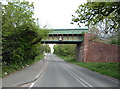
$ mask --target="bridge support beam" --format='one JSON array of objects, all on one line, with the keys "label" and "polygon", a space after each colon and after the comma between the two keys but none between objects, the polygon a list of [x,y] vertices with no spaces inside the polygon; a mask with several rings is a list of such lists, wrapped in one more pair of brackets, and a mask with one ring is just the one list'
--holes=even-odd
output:
[{"label": "bridge support beam", "polygon": [[76,49],[76,59],[77,61],[81,61],[82,62],[81,56],[83,55],[80,54],[81,44],[77,44]]}]

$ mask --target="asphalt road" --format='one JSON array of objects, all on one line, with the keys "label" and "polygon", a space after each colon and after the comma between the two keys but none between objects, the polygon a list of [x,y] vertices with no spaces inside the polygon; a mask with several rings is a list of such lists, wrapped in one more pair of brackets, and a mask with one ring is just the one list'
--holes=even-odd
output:
[{"label": "asphalt road", "polygon": [[80,67],[76,65],[65,62],[65,61],[53,54],[48,54],[45,60],[46,61],[46,65],[43,71],[42,72],[41,76],[34,82],[32,83],[30,87],[118,87],[118,80],[115,79],[98,73],[94,72],[82,67]]}]

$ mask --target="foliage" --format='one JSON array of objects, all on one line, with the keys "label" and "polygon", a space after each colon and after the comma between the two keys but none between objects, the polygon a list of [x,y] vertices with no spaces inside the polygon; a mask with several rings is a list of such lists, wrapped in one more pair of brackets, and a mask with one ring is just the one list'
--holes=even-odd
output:
[{"label": "foliage", "polygon": [[[95,25],[100,26],[97,28],[101,29],[100,25],[101,27],[101,24],[103,28],[104,27],[104,33],[107,34],[109,32],[114,33],[112,32],[116,32],[118,33],[120,25],[120,2],[90,2],[86,3],[84,5],[80,5],[78,9],[77,9],[75,13],[77,14],[71,16],[73,17],[72,22],[73,23],[78,23],[76,24],[80,26],[80,23],[85,23],[86,26],[90,27]],[[104,24],[105,26],[103,26]]]},{"label": "foliage", "polygon": [[65,56],[57,55],[59,56],[67,62],[75,62],[75,57],[68,55],[70,56]]},{"label": "foliage", "polygon": [[110,39],[112,40],[108,43],[113,44],[120,45],[120,42],[119,44],[118,39]]},{"label": "foliage", "polygon": [[76,49],[76,45],[72,44],[58,44],[60,45],[55,45],[54,48],[54,54],[56,54],[60,56],[72,56],[70,57],[75,58],[76,54],[75,51],[76,51],[75,47]]},{"label": "foliage", "polygon": [[97,62],[79,62],[74,60],[76,59],[71,59],[70,56],[59,56],[66,61],[77,65],[80,66],[87,68],[91,70],[105,75],[110,76],[117,79],[120,79],[120,71],[119,73],[120,65],[119,67],[120,63],[106,62],[107,63]]},{"label": "foliage", "polygon": [[100,42],[108,44],[120,45],[120,39],[117,37],[113,37],[111,38],[105,39],[101,39],[97,38],[91,39],[91,40]]},{"label": "foliage", "polygon": [[12,1],[14,2],[7,2],[7,4],[3,5],[2,6],[2,40],[3,48],[2,52],[3,60],[2,59],[3,64],[3,68],[4,68],[11,65],[15,68],[15,64],[21,66],[15,69],[19,69],[20,67],[26,63],[30,62],[35,61],[36,56],[44,54],[43,53],[44,49],[42,44],[40,44],[40,42],[43,38],[47,37],[47,33],[49,33],[44,29],[40,29],[36,22],[36,21],[33,17],[33,12],[34,8],[33,3],[31,4],[28,3],[30,2],[23,2],[17,1],[19,2]]},{"label": "foliage", "polygon": [[104,62],[106,63],[94,62],[95,63],[91,62],[81,62],[75,61],[75,50],[76,46],[74,45],[62,44],[64,45],[59,44],[61,45],[55,45],[54,48],[54,53],[59,56],[66,61],[77,65],[80,66],[87,68],[93,71],[95,71],[102,74],[113,77],[117,79],[120,79],[120,75],[119,71],[120,67],[119,65],[120,63]]},{"label": "foliage", "polygon": [[32,17],[33,13],[33,4],[29,5],[29,3],[27,2],[8,2],[8,3],[7,5],[3,5],[2,12],[3,15],[2,20],[3,24],[2,25],[4,31],[2,32],[3,34],[3,36],[7,36],[12,34],[14,33],[18,33],[27,29],[32,28],[31,25],[33,24],[34,20]]},{"label": "foliage", "polygon": [[50,47],[48,46],[50,45],[44,45],[44,49],[45,53],[50,53],[51,51]]},{"label": "foliage", "polygon": [[11,73],[16,72],[16,70],[19,70],[24,68],[28,66],[37,62],[43,58],[44,57],[41,53],[40,55],[36,56],[34,60],[31,60],[24,62],[23,63],[18,65],[18,64],[7,65],[7,66],[3,64],[2,68],[2,72],[0,73],[0,77],[4,77],[10,74]]},{"label": "foliage", "polygon": [[103,74],[116,78],[116,79],[120,79],[119,66],[120,68],[119,63],[115,63],[109,62],[111,63],[107,62],[109,63],[102,63],[94,62],[96,63],[90,62],[83,63],[81,62],[71,62],[80,66],[82,66],[89,69],[93,71],[99,72],[99,73]]}]

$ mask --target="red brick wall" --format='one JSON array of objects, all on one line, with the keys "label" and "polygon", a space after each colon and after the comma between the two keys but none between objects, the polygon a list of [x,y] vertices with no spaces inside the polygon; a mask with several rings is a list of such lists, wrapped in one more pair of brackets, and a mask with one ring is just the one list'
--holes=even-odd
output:
[{"label": "red brick wall", "polygon": [[[90,40],[92,35],[88,33],[84,35],[84,55],[83,53],[84,57],[84,62],[120,62],[120,58],[118,58],[120,57],[120,53],[118,53],[118,50],[120,50],[120,46],[118,46],[110,44],[106,44],[101,42],[93,41]],[[119,55],[119,57],[117,56]]]}]

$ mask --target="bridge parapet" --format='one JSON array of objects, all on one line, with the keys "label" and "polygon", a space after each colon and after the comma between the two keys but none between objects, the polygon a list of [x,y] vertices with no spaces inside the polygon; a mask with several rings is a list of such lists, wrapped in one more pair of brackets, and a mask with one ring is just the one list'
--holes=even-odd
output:
[{"label": "bridge parapet", "polygon": [[68,35],[72,34],[76,35],[75,34],[79,35],[77,34],[82,34],[84,32],[88,32],[88,28],[81,28],[79,29],[51,29],[51,32],[50,30],[49,35],[57,35],[55,34],[62,35],[63,34],[64,35],[68,34]]}]

